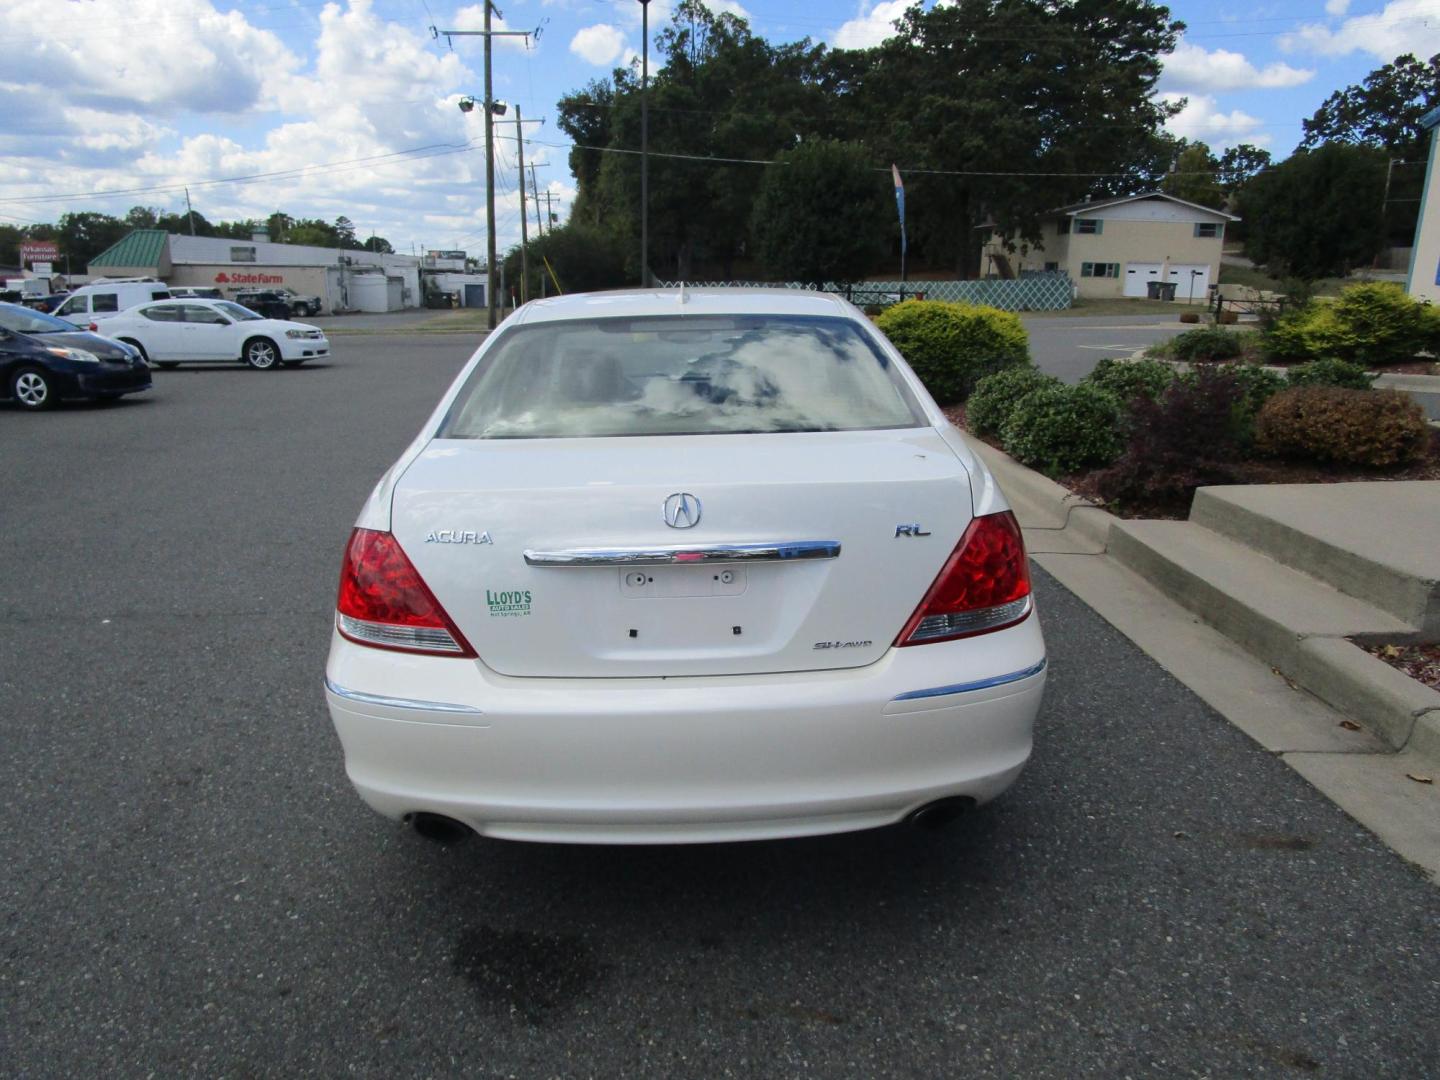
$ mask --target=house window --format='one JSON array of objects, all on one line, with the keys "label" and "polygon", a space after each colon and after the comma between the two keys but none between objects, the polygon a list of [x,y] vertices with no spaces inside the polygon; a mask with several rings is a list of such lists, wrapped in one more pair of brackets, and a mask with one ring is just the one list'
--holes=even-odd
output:
[{"label": "house window", "polygon": [[1194,228],[1194,237],[1199,238],[1218,238],[1221,234],[1221,226],[1217,223],[1195,223]]},{"label": "house window", "polygon": [[1081,278],[1088,278],[1094,277],[1101,278],[1118,278],[1120,274],[1120,263],[1113,263],[1081,262]]},{"label": "house window", "polygon": [[253,247],[237,247],[230,247],[230,258],[232,262],[247,262],[254,263],[256,260],[256,249]]},{"label": "house window", "polygon": [[1076,234],[1100,235],[1103,231],[1103,223],[1102,219],[1083,219],[1075,218],[1074,230]]},{"label": "house window", "polygon": [[1056,272],[1059,270],[1059,266],[1058,262],[1050,261],[1044,263],[1044,268],[1045,272]]}]

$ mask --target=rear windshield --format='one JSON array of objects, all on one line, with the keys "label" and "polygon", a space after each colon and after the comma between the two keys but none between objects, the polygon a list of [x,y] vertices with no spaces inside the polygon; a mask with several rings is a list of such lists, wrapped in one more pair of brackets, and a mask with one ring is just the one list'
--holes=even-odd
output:
[{"label": "rear windshield", "polygon": [[546,323],[507,330],[466,382],[439,431],[439,438],[492,439],[866,430],[923,426],[922,413],[891,362],[857,325],[845,319],[767,316],[614,318]]}]

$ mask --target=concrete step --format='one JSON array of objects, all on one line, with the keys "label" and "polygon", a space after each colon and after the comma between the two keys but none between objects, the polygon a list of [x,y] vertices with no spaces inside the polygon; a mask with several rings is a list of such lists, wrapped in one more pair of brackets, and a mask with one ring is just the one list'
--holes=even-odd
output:
[{"label": "concrete step", "polygon": [[1109,554],[1157,586],[1167,595],[1272,666],[1290,674],[1298,668],[1300,642],[1311,637],[1342,638],[1357,634],[1403,637],[1414,634],[1410,626],[1389,613],[1348,595],[1194,522],[1156,521],[1121,521],[1111,528]]},{"label": "concrete step", "polygon": [[1257,485],[1198,489],[1189,520],[1266,555],[1392,615],[1432,641],[1440,636],[1440,481],[1306,485]]}]

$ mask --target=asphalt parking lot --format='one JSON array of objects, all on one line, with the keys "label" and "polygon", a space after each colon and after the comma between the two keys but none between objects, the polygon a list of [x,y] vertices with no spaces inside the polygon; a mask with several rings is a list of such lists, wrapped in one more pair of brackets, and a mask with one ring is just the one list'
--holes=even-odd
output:
[{"label": "asphalt parking lot", "polygon": [[1105,357],[1122,358],[1173,337],[1187,328],[1178,322],[1179,309],[1173,314],[1115,314],[1095,316],[1047,316],[1043,314],[1023,315],[1022,320],[1028,333],[1032,358],[1040,369],[1072,384],[1084,377]]},{"label": "asphalt parking lot", "polygon": [[1037,583],[1053,671],[1033,764],[1006,798],[937,835],[897,829],[810,841],[682,848],[572,848],[479,841],[438,848],[371,814],[350,791],[320,690],[339,556],[359,504],[419,425],[474,343],[460,336],[340,338],[333,363],[271,373],[218,367],[159,372],[150,396],[33,416],[0,406],[0,735],[0,1073],[21,1076],[793,1076],[1425,1076],[1440,1070],[1440,893],[1285,766],[1253,745],[1051,579]]}]

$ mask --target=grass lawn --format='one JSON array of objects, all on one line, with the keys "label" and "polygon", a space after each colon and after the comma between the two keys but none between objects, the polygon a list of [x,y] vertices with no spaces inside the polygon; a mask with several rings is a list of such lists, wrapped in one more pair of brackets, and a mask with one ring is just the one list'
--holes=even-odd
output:
[{"label": "grass lawn", "polygon": [[[1239,285],[1261,290],[1284,292],[1284,283],[1258,268],[1239,266],[1222,263],[1219,274],[1219,283]],[[1353,279],[1331,278],[1320,279],[1312,284],[1315,295],[1337,295],[1344,285],[1353,283],[1363,278],[1357,277]]]},{"label": "grass lawn", "polygon": [[1147,315],[1170,314],[1176,317],[1186,311],[1204,312],[1204,305],[1200,303],[1191,305],[1180,302],[1170,302],[1140,298],[1115,298],[1095,299],[1077,298],[1070,309],[1052,311],[1018,312],[1025,317],[1078,317],[1104,315]]}]

